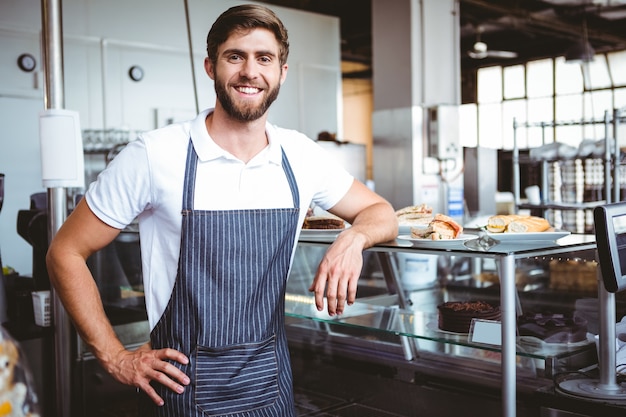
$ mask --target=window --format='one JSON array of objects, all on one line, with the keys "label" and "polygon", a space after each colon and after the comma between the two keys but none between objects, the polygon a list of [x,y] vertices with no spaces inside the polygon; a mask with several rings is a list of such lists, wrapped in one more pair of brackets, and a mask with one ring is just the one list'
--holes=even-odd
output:
[{"label": "window", "polygon": [[510,99],[523,98],[525,95],[525,67],[522,65],[516,65],[503,68],[503,77],[504,99]]},{"label": "window", "polygon": [[502,67],[488,67],[479,70],[477,75],[478,91],[478,103],[485,103],[502,102]]},{"label": "window", "polygon": [[555,74],[555,91],[557,95],[579,93],[583,93],[583,79],[580,65],[577,65],[566,63],[564,57],[560,57],[555,60],[556,69]]},{"label": "window", "polygon": [[[605,54],[596,54],[593,62],[585,64],[566,63],[563,57],[533,61],[525,64],[502,67],[487,67],[479,69],[477,75],[477,105],[466,113],[463,125],[478,135],[475,139],[464,127],[462,131],[467,139],[461,139],[465,147],[475,143],[480,146],[513,149],[513,119],[519,123],[516,133],[517,145],[521,148],[536,147],[556,140],[576,147],[584,139],[602,139],[605,135],[603,123],[596,123],[580,125],[561,123],[554,127],[542,127],[540,123],[587,121],[602,121],[606,112],[618,108],[626,108],[626,51]],[[470,123],[471,114],[474,114],[477,125]]]},{"label": "window", "polygon": [[530,98],[552,96],[554,91],[553,84],[553,64],[552,59],[546,59],[542,60],[534,61],[527,64],[527,96]]},{"label": "window", "polygon": [[500,147],[502,143],[502,119],[501,115],[502,107],[499,103],[493,103],[489,104],[481,105],[478,110],[478,145],[483,147],[496,148]]},{"label": "window", "polygon": [[612,79],[615,86],[626,86],[626,51],[622,51],[618,52],[610,53],[607,55],[609,68]]},{"label": "window", "polygon": [[589,77],[585,77],[585,86],[587,90],[606,88],[611,87],[611,80],[609,76],[607,61],[604,55],[595,55],[594,61],[582,66],[583,70],[588,66]]}]

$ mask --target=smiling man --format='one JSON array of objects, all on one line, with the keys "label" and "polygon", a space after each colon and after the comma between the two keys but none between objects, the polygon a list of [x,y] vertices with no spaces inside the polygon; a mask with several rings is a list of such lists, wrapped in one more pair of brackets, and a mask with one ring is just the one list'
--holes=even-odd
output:
[{"label": "smiling man", "polygon": [[[397,234],[397,219],[390,204],[347,173],[312,140],[293,130],[282,129],[267,122],[267,112],[286,78],[289,47],[286,28],[271,10],[257,5],[241,5],[227,10],[216,20],[208,34],[205,70],[214,81],[217,97],[215,108],[202,111],[195,119],[148,132],[129,144],[101,173],[51,242],[47,258],[51,281],[80,334],[104,368],[120,382],[138,387],[141,392],[141,416],[295,416],[290,361],[284,326],[284,300],[285,286],[300,227],[312,202],[351,223],[328,248],[310,285],[320,311],[326,302],[329,315],[341,314],[356,298],[357,281],[363,264],[362,251],[377,243],[393,239]],[[150,342],[134,351],[127,350],[117,338],[105,314],[97,288],[85,261],[90,255],[108,245],[132,221],[138,219],[146,306],[151,329]]]}]

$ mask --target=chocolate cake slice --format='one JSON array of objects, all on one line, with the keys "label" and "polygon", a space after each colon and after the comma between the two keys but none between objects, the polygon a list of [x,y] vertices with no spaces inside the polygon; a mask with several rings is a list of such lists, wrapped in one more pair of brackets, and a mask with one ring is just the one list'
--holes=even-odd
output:
[{"label": "chocolate cake slice", "polygon": [[500,308],[484,301],[449,301],[438,306],[438,327],[442,330],[457,333],[469,333],[473,318],[489,320],[500,320],[501,316]]}]

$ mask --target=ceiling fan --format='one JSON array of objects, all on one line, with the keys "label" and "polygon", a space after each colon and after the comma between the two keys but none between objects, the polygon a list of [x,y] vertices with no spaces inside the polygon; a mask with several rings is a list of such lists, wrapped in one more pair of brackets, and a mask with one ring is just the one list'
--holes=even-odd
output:
[{"label": "ceiling fan", "polygon": [[512,51],[498,50],[490,50],[485,42],[481,41],[481,34],[482,30],[479,28],[477,31],[477,36],[476,41],[471,49],[466,52],[471,58],[476,59],[494,58],[511,59],[515,58],[518,56],[517,52]]}]

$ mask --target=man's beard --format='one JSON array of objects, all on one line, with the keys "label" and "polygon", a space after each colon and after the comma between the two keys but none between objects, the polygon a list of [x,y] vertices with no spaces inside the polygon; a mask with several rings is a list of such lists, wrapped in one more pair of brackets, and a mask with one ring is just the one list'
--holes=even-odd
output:
[{"label": "man's beard", "polygon": [[[260,105],[256,106],[250,103],[241,104],[237,104],[229,94],[224,84],[219,82],[217,76],[214,85],[217,98],[225,111],[231,117],[242,122],[248,122],[257,120],[265,114],[269,108],[271,104],[275,101],[278,96],[280,88],[280,83],[270,90]],[[247,80],[243,79],[244,83]]]}]

